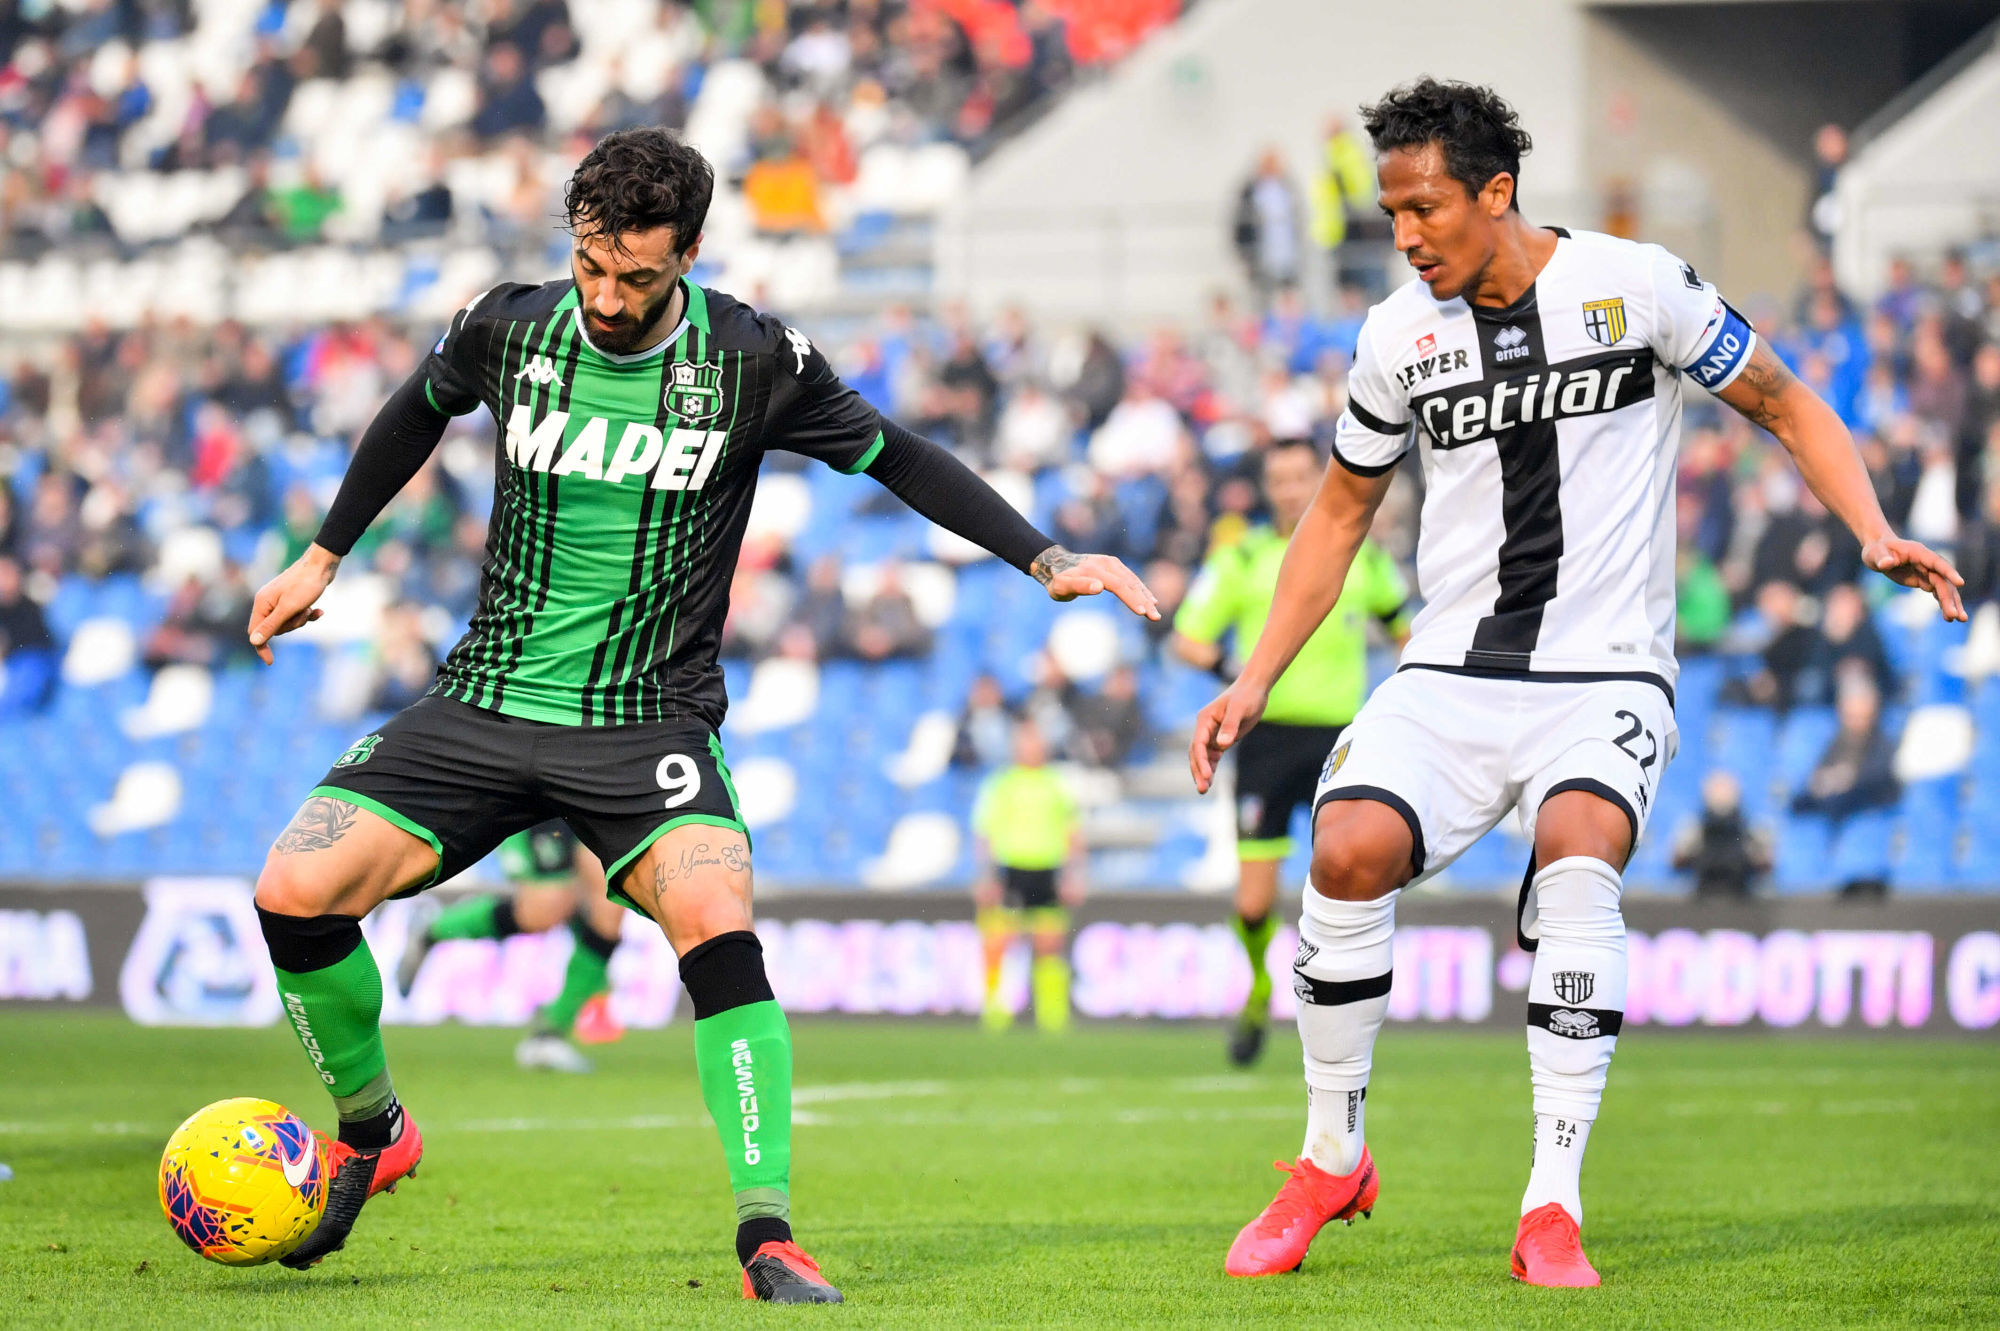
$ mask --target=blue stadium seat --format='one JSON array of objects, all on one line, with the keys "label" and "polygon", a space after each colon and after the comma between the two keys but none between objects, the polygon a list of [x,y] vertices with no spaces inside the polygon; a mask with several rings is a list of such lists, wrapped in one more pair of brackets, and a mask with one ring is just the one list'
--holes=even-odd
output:
[{"label": "blue stadium seat", "polygon": [[1778,832],[1775,849],[1774,884],[1781,893],[1819,892],[1831,884],[1830,869],[1831,831],[1827,820],[1817,815],[1786,815],[1777,822]]},{"label": "blue stadium seat", "polygon": [[1802,786],[1839,727],[1832,707],[1802,707],[1794,710],[1785,718],[1779,731],[1772,777],[1781,792],[1794,792]]},{"label": "blue stadium seat", "polygon": [[1915,782],[1905,788],[1899,810],[1900,815],[1892,877],[1898,891],[1936,891],[1952,888],[1957,876],[1952,855],[1958,841],[1959,805],[1962,782],[1956,775]]},{"label": "blue stadium seat", "polygon": [[1842,883],[1864,879],[1888,879],[1891,873],[1893,836],[1896,818],[1891,810],[1867,810],[1848,818],[1835,834],[1832,849],[1831,875],[1835,882]]},{"label": "blue stadium seat", "polygon": [[[1963,848],[1956,867],[1955,882],[1960,889],[1984,892],[2000,892],[2000,814],[1983,812],[1980,803],[1968,798],[1963,823]],[[1990,790],[1984,798],[1991,798]]]},{"label": "blue stadium seat", "polygon": [[1775,789],[1773,768],[1777,747],[1777,720],[1771,712],[1761,709],[1730,707],[1717,709],[1711,726],[1710,765],[1736,774],[1743,788],[1743,807],[1754,817],[1769,817],[1790,792]]}]

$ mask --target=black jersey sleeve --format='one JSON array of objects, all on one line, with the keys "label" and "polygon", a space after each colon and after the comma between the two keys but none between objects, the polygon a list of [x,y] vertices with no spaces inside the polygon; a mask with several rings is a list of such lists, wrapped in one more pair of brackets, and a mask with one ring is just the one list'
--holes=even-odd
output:
[{"label": "black jersey sleeve", "polygon": [[882,422],[882,445],[864,463],[867,473],[925,518],[988,550],[1021,572],[1028,572],[1034,559],[1055,544],[988,484],[944,448],[889,421]]},{"label": "black jersey sleeve", "polygon": [[819,349],[803,334],[768,315],[757,316],[773,349],[771,386],[764,422],[764,445],[816,458],[850,475],[865,470],[883,449],[882,419],[873,407],[856,391],[842,382]]},{"label": "black jersey sleeve", "polygon": [[477,319],[479,308],[504,289],[496,286],[477,296],[455,315],[446,331],[433,347],[420,368],[426,400],[435,410],[448,416],[464,415],[476,410],[483,400],[479,361],[480,343],[485,340]]},{"label": "black jersey sleeve", "polygon": [[317,544],[336,555],[345,556],[372,522],[432,454],[445,432],[450,417],[432,404],[433,384],[423,366],[392,394],[365,429],[334,500],[315,539]]}]

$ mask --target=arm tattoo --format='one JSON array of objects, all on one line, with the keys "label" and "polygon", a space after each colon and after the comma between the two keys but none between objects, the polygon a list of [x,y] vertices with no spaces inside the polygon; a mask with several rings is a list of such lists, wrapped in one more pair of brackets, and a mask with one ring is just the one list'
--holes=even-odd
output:
[{"label": "arm tattoo", "polygon": [[1795,382],[1789,368],[1766,346],[1760,346],[1742,372],[1740,381],[1757,394],[1756,399],[1742,411],[1753,423],[1774,433],[1774,426],[1781,416],[1777,403]]},{"label": "arm tattoo", "polygon": [[1037,556],[1030,566],[1029,573],[1045,586],[1057,575],[1072,570],[1082,563],[1086,556],[1072,552],[1059,545],[1053,545]]},{"label": "arm tattoo", "polygon": [[281,855],[316,851],[330,847],[347,833],[354,823],[358,810],[353,804],[328,797],[316,796],[306,800],[275,844],[275,851]]}]

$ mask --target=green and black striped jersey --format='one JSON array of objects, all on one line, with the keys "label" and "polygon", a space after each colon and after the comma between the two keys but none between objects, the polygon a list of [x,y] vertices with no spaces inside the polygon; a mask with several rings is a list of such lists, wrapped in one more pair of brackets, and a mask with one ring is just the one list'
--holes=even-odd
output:
[{"label": "green and black striped jersey", "polygon": [[628,357],[599,352],[585,336],[572,281],[538,286],[502,285],[480,296],[458,314],[425,363],[426,388],[433,406],[454,415],[485,405],[496,419],[496,489],[477,611],[443,664],[433,691],[510,716],[570,725],[615,725],[692,716],[718,727],[727,706],[717,653],[731,582],[764,451],[775,448],[816,457],[844,472],[861,472],[882,448],[881,420],[863,398],[842,383],[807,337],[729,297],[686,282],[685,320],[662,345]]}]

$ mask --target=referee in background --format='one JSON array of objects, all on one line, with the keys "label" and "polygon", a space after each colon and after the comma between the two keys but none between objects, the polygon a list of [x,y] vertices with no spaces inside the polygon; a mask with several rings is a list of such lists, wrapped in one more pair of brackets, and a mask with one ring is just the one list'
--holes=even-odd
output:
[{"label": "referee in background", "polygon": [[[1239,873],[1233,925],[1248,955],[1253,980],[1247,1001],[1230,1034],[1228,1056],[1239,1067],[1255,1061],[1265,1042],[1272,984],[1264,958],[1275,928],[1271,915],[1280,866],[1293,850],[1289,829],[1294,808],[1310,806],[1322,769],[1367,695],[1367,623],[1377,621],[1398,647],[1407,636],[1409,589],[1393,559],[1372,541],[1363,541],[1334,609],[1272,688],[1262,722],[1237,745],[1236,797]],[[1268,617],[1281,563],[1291,534],[1314,498],[1325,463],[1310,440],[1276,440],[1265,453],[1262,482],[1272,524],[1249,527],[1238,541],[1217,548],[1196,578],[1174,621],[1174,647],[1183,660],[1229,679],[1228,660],[1247,657]]]}]

